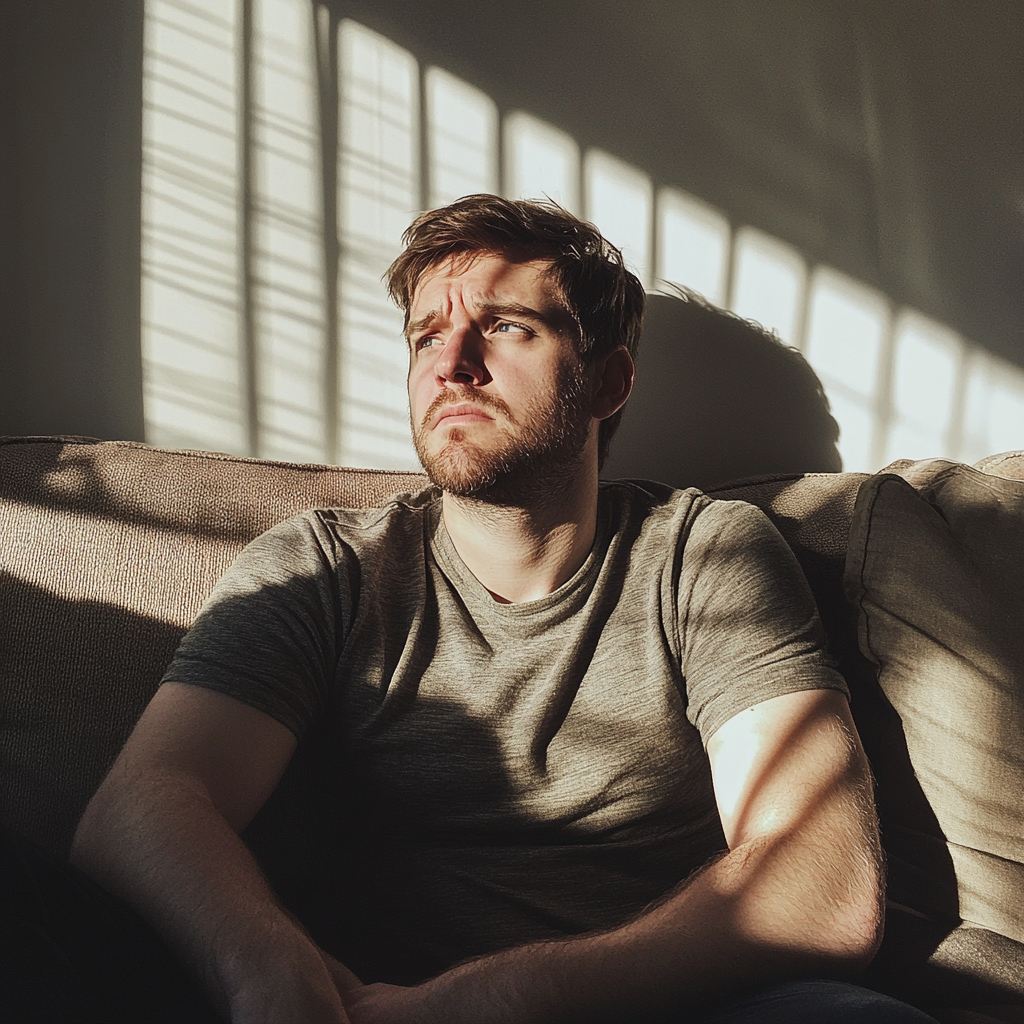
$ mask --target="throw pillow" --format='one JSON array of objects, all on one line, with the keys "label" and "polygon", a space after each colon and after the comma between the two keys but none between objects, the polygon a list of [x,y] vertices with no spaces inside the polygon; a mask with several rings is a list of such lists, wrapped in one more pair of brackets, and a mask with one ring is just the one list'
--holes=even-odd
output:
[{"label": "throw pillow", "polygon": [[[900,720],[911,765],[939,829],[930,843],[945,843],[955,874],[960,918],[1024,943],[1024,482],[935,459],[928,463],[898,464],[899,476],[885,472],[866,481],[858,495],[847,558],[846,589],[858,610],[860,650],[878,666],[878,682]],[[919,906],[914,909],[939,918],[947,908]],[[888,783],[879,771],[879,790]]]}]

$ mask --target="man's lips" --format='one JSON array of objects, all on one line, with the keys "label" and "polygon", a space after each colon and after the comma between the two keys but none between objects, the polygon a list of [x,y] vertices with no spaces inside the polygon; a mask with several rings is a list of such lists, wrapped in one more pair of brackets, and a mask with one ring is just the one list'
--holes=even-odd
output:
[{"label": "man's lips", "polygon": [[434,426],[436,427],[447,421],[469,422],[478,421],[491,421],[494,417],[478,404],[470,403],[460,403],[455,405],[447,404],[441,408],[434,422]]},{"label": "man's lips", "polygon": [[429,405],[420,422],[422,432],[436,429],[445,421],[451,426],[463,424],[468,425],[474,422],[497,422],[503,420],[512,421],[511,414],[506,404],[499,398],[482,392],[470,393],[447,389],[440,390]]},{"label": "man's lips", "polygon": [[430,404],[421,421],[422,429],[428,430],[437,428],[443,421],[448,420],[452,426],[462,423],[485,422],[511,418],[507,406],[499,398],[482,393],[470,394],[454,392],[446,389],[440,392]]}]

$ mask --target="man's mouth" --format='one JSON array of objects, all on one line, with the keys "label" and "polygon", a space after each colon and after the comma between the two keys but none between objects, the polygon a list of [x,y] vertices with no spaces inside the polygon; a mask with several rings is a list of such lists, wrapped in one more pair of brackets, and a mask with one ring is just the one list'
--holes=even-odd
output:
[{"label": "man's mouth", "polygon": [[442,392],[432,402],[422,420],[425,429],[435,429],[443,423],[454,425],[493,421],[501,415],[509,416],[507,409],[499,399],[488,396],[480,396],[470,399],[447,392]]},{"label": "man's mouth", "polygon": [[435,427],[443,423],[461,423],[481,421],[489,421],[494,418],[479,405],[475,404],[460,403],[455,405],[446,405],[440,412],[435,421]]}]

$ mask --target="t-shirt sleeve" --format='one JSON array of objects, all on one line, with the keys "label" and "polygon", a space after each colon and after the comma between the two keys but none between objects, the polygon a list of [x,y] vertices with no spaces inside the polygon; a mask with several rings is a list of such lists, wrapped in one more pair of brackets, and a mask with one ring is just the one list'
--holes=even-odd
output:
[{"label": "t-shirt sleeve", "polygon": [[767,517],[757,507],[741,502],[712,501],[695,517],[683,547],[679,589],[679,632],[689,720],[700,730],[705,745],[721,725],[736,714],[763,701],[790,692],[813,689],[836,689],[849,696],[847,685],[826,651],[826,638],[811,591],[796,557]]},{"label": "t-shirt sleeve", "polygon": [[346,583],[344,555],[339,556],[333,537],[314,513],[282,522],[253,541],[242,551],[208,597],[161,680],[185,683],[218,691],[271,715],[300,738],[325,710],[334,676],[336,657],[343,643],[351,595]]}]

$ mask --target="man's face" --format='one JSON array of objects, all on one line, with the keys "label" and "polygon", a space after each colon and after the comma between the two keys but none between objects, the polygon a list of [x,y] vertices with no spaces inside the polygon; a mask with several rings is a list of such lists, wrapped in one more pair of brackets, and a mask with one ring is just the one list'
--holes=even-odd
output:
[{"label": "man's face", "polygon": [[425,272],[417,285],[409,315],[410,368],[408,382],[413,435],[417,453],[432,481],[453,495],[486,497],[495,502],[515,504],[541,492],[579,463],[592,430],[589,376],[581,364],[572,343],[578,328],[545,277],[546,262],[514,264],[495,254],[450,259]]}]

